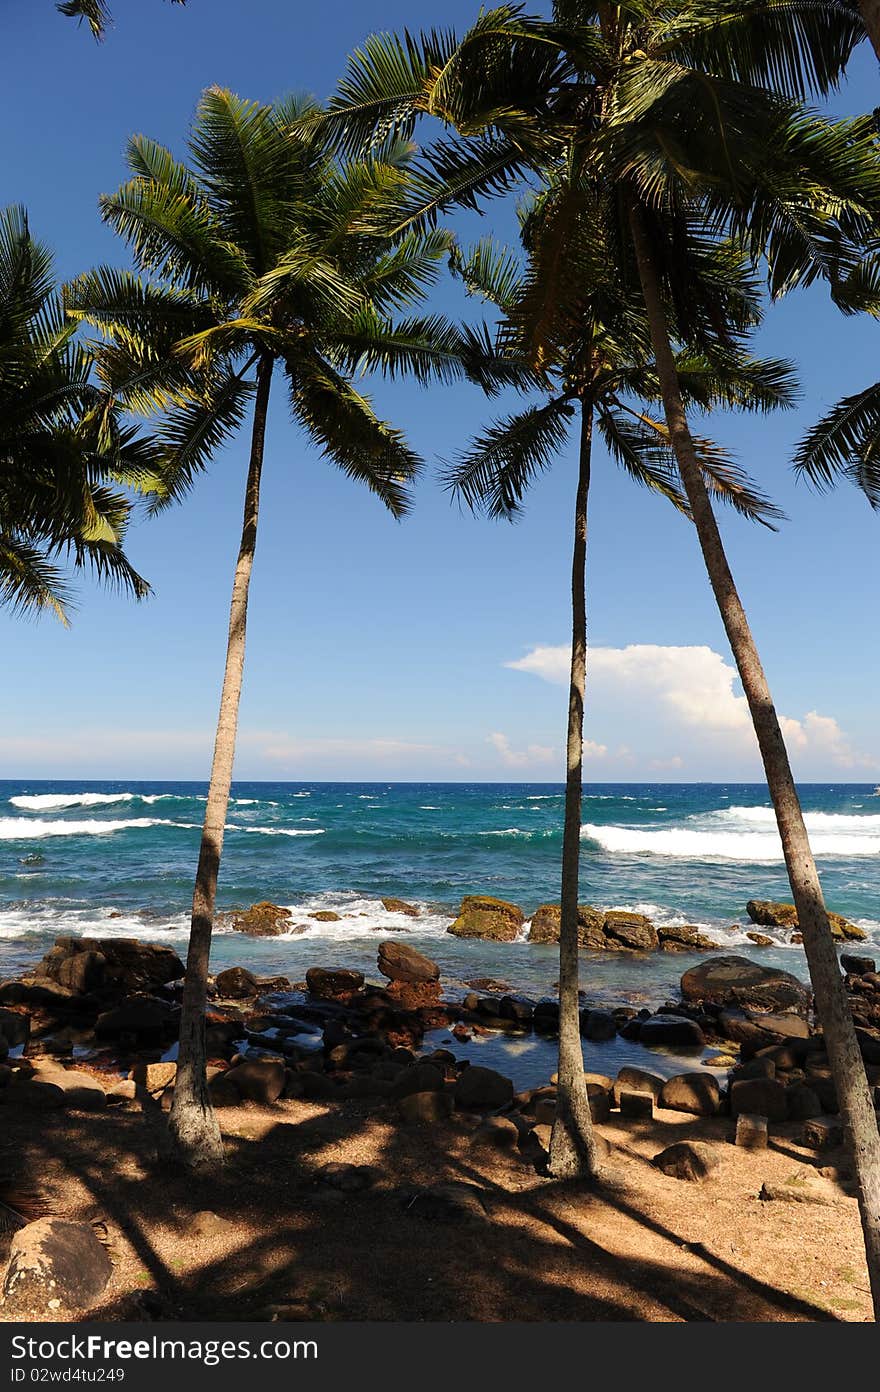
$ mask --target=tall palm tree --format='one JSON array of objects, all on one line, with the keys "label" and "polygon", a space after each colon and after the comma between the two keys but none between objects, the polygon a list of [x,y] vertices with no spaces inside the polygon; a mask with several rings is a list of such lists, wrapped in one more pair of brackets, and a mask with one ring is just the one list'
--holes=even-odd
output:
[{"label": "tall palm tree", "polygon": [[446,382],[466,371],[467,351],[480,349],[479,334],[458,331],[440,316],[398,315],[420,297],[450,252],[450,237],[438,229],[389,239],[389,229],[400,223],[411,151],[398,143],[378,158],[338,163],[313,125],[306,131],[312,104],[298,99],[267,107],[213,87],[201,98],[189,142],[189,167],[150,140],[136,136],[128,146],[131,180],[101,201],[102,216],[131,246],[139,275],[104,266],[82,277],[70,290],[70,312],[99,330],[105,342],[96,349],[104,387],[126,408],[152,417],[160,457],[153,507],[176,501],[242,424],[252,402],[251,439],[242,528],[234,574],[224,677],[194,893],[171,1130],[180,1157],[191,1167],[210,1170],[222,1162],[222,1143],[206,1086],[204,1020],[211,935],[231,779],[244,660],[248,594],[257,536],[261,476],[271,386],[280,372],[286,383],[290,413],[308,440],[351,478],[372,490],[395,517],[403,516],[419,461],[400,433],[378,418],[355,382],[359,373],[375,369]]},{"label": "tall palm tree", "polygon": [[106,412],[91,378],[92,364],[82,345],[74,341],[76,326],[65,319],[53,276],[51,253],[30,232],[25,210],[15,205],[0,211],[0,601],[21,612],[51,611],[65,623],[70,594],[61,563],[66,556],[76,568],[90,567],[97,576],[143,599],[150,589],[124,556],[123,543],[131,505],[117,484],[142,482],[151,463],[148,445],[128,429],[121,429],[113,412]]},{"label": "tall palm tree", "polygon": [[[112,15],[108,0],[57,0],[56,9],[68,17],[75,18],[81,23],[85,21],[95,39],[99,41],[104,38],[107,28],[112,22]],[[172,4],[186,5],[186,0],[171,0]]]},{"label": "tall palm tree", "polygon": [[[531,363],[542,400],[497,422],[473,442],[447,473],[448,484],[472,508],[514,521],[529,487],[561,454],[572,428],[579,434],[571,578],[572,629],[566,753],[566,782],[561,875],[558,1091],[548,1168],[556,1177],[595,1176],[600,1170],[585,1081],[580,1029],[578,908],[583,769],[583,735],[587,656],[586,566],[588,501],[596,430],[611,457],[637,481],[667,498],[684,513],[689,509],[678,485],[668,433],[652,412],[658,393],[644,308],[614,256],[620,251],[611,209],[593,179],[574,176],[567,166],[520,213],[527,268],[520,274],[515,259],[486,240],[453,264],[472,293],[480,294],[502,311],[498,349]],[[711,249],[699,271],[723,289],[724,323],[736,322],[739,334],[720,343],[703,333],[699,353],[691,346],[678,353],[677,368],[689,400],[703,411],[719,405],[765,410],[792,405],[794,385],[788,364],[748,357],[743,336],[759,319],[760,298],[750,272],[732,248]],[[715,445],[700,440],[701,465],[711,491],[749,516],[765,521],[776,513]]]},{"label": "tall palm tree", "polygon": [[344,148],[410,133],[418,116],[432,114],[455,133],[435,143],[424,160],[422,187],[410,213],[413,226],[453,203],[471,204],[514,187],[527,171],[541,178],[569,143],[618,202],[621,233],[635,257],[669,436],[711,583],[748,702],[774,808],[820,1017],[853,1155],[875,1312],[880,1316],[880,1137],[782,731],[749,625],[731,574],[701,470],[674,361],[668,307],[673,304],[681,324],[713,312],[711,300],[692,294],[690,271],[695,222],[699,239],[734,236],[755,259],[766,259],[770,292],[775,296],[821,275],[837,283],[853,274],[862,248],[878,232],[880,173],[872,120],[827,123],[801,107],[798,89],[834,83],[863,30],[850,6],[733,3],[729,0],[630,0],[615,4],[555,0],[552,21],[534,20],[509,4],[481,14],[461,43],[451,33],[371,39],[354,55],[327,118]]}]

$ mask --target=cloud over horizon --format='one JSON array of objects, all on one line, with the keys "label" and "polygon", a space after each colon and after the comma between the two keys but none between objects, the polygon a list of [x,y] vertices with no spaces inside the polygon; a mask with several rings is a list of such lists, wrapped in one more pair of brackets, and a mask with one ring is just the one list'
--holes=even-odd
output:
[{"label": "cloud over horizon", "polygon": [[[718,761],[757,761],[757,746],[745,696],[735,693],[738,674],[733,664],[708,645],[631,644],[621,648],[594,646],[588,651],[587,696],[590,723],[604,739],[606,728],[615,717],[625,718],[631,730],[638,732],[644,746],[635,752],[639,764],[661,771],[687,769],[687,755],[695,752]],[[855,750],[850,739],[834,717],[811,710],[800,717],[780,715],[780,722],[796,768],[812,767],[877,773],[878,761]],[[569,647],[562,645],[537,645],[522,657],[504,664],[510,669],[531,674],[554,685],[567,686],[569,679]],[[617,752],[617,763],[632,759],[632,752]]]}]

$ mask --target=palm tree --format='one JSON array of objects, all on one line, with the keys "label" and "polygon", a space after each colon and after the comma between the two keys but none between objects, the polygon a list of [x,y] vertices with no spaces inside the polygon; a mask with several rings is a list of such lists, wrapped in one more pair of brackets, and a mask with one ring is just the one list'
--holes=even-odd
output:
[{"label": "palm tree", "polygon": [[852,1150],[875,1310],[880,1316],[880,1137],[794,779],[766,677],[724,551],[689,425],[671,341],[669,305],[682,325],[715,312],[711,297],[692,295],[691,260],[694,239],[733,237],[756,259],[766,259],[770,292],[775,296],[821,275],[836,283],[853,275],[862,247],[876,235],[880,210],[880,176],[872,120],[828,123],[802,108],[797,90],[835,83],[862,30],[851,6],[711,3],[693,0],[589,4],[582,0],[555,0],[551,23],[526,17],[516,5],[483,12],[459,44],[452,33],[370,39],[353,57],[327,119],[344,149],[410,133],[419,115],[432,114],[455,132],[428,151],[409,221],[415,226],[455,202],[472,205],[511,188],[528,172],[542,178],[569,144],[618,202],[620,233],[634,253],[669,437],[710,580],[748,702],[774,807],[817,1004]]},{"label": "palm tree", "polygon": [[[55,8],[67,17],[75,18],[81,23],[86,22],[94,38],[99,41],[103,39],[107,28],[112,22],[112,15],[107,0],[58,0]],[[171,0],[172,4],[184,5],[187,0]]]},{"label": "palm tree", "polygon": [[469,369],[481,381],[482,366],[467,367],[468,352],[478,357],[480,334],[459,331],[439,316],[396,316],[420,297],[451,249],[449,234],[435,230],[389,239],[388,230],[399,223],[408,184],[409,148],[390,146],[381,157],[339,164],[312,122],[313,104],[298,99],[267,107],[213,87],[201,98],[189,142],[191,167],[143,136],[132,139],[128,151],[131,180],[101,202],[102,216],[130,245],[140,275],[102,267],[80,278],[70,292],[71,311],[99,330],[105,340],[97,351],[104,387],[129,409],[153,417],[160,458],[153,507],[176,501],[241,425],[252,400],[251,441],[241,536],[234,574],[224,677],[194,893],[171,1130],[178,1153],[192,1168],[212,1169],[222,1162],[222,1143],[206,1086],[204,1023],[210,946],[242,684],[249,585],[257,537],[260,485],[271,386],[278,370],[286,380],[290,412],[308,440],[350,477],[373,491],[395,517],[403,516],[419,461],[400,433],[378,418],[356,384],[357,374],[374,369],[448,381]]},{"label": "palm tree", "polygon": [[150,466],[149,447],[105,410],[91,378],[91,358],[74,339],[75,325],[66,321],[53,278],[51,253],[31,235],[24,209],[13,206],[0,211],[0,601],[21,612],[51,611],[65,623],[70,594],[59,560],[68,556],[76,568],[90,567],[96,576],[143,598],[150,590],[128,561],[122,548],[130,510],[129,500],[116,485],[140,483]]},{"label": "palm tree", "polygon": [[[599,432],[611,457],[637,481],[662,495],[687,514],[666,429],[651,410],[658,394],[643,306],[614,261],[618,247],[610,207],[593,179],[573,176],[567,167],[519,213],[528,264],[523,274],[512,257],[485,240],[453,265],[470,289],[502,310],[498,349],[531,363],[543,400],[498,421],[473,442],[447,474],[448,485],[472,508],[514,521],[529,487],[560,456],[572,427],[579,435],[571,580],[572,632],[566,752],[566,783],[561,876],[558,1090],[548,1167],[555,1177],[596,1176],[600,1170],[585,1081],[579,1015],[578,905],[587,639],[586,594],[587,512],[595,430]],[[703,410],[719,405],[768,410],[793,403],[793,379],[786,363],[753,361],[739,341],[719,343],[704,333],[700,353],[684,347],[676,361],[689,400]],[[700,271],[725,287],[727,320],[736,322],[742,335],[759,320],[760,297],[750,273],[732,248],[711,249]],[[775,513],[716,446],[700,441],[701,466],[712,491],[747,515],[765,521]]]}]

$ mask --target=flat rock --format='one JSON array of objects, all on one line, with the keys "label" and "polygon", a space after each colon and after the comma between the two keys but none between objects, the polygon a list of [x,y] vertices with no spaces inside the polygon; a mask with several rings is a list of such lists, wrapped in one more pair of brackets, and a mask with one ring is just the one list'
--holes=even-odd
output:
[{"label": "flat rock", "polygon": [[739,956],[720,956],[710,958],[689,969],[681,977],[681,991],[685,999],[722,1005],[753,1007],[770,1011],[794,1011],[805,1015],[810,1008],[811,992],[800,980],[788,972],[765,967],[760,964]]}]

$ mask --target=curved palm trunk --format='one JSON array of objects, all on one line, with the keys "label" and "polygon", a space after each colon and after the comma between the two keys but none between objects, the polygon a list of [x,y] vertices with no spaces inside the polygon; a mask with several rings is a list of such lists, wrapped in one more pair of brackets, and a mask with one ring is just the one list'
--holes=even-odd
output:
[{"label": "curved palm trunk", "polygon": [[691,436],[681,395],[647,229],[640,209],[634,204],[630,210],[630,224],[670,437],[699,538],[704,560],[747,699],[773,803],[822,1029],[855,1169],[875,1318],[880,1318],[880,1138],[871,1095],[851,1016],[822,893],[783,736],[748,620],[734,583]]},{"label": "curved palm trunk", "polygon": [[585,1080],[580,1029],[578,919],[579,869],[582,799],[583,731],[587,641],[585,583],[588,496],[590,480],[593,415],[592,402],[583,401],[572,566],[572,634],[567,746],[567,765],[562,863],[560,932],[559,1035],[557,1109],[551,1136],[549,1170],[556,1178],[596,1174],[598,1159]]},{"label": "curved palm trunk", "polygon": [[195,883],[182,1009],[177,1073],[169,1125],[176,1154],[190,1169],[207,1172],[218,1169],[223,1163],[222,1139],[207,1088],[206,1069],[205,1016],[211,939],[217,886],[232,775],[244,664],[248,595],[257,535],[260,484],[273,361],[266,356],[257,363],[257,386],[241,540],[232,589],[226,660],[208,794]]},{"label": "curved palm trunk", "polygon": [[859,0],[858,7],[867,35],[877,57],[880,61],[880,0]]}]

